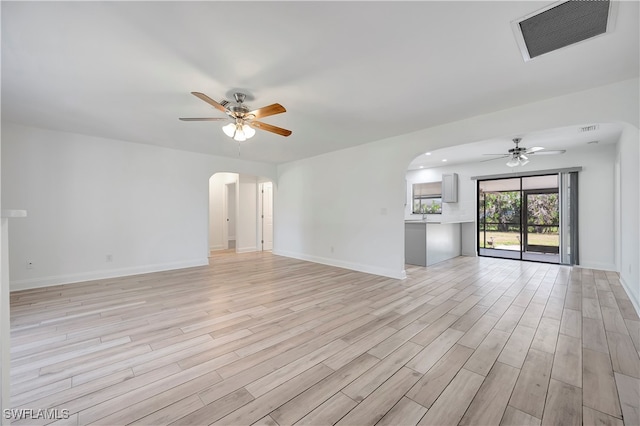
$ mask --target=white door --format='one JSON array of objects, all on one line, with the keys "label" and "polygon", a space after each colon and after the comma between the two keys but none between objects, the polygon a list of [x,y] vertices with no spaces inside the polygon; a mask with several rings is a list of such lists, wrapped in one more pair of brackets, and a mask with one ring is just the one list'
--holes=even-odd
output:
[{"label": "white door", "polygon": [[226,193],[225,219],[226,223],[225,232],[223,234],[225,237],[224,242],[225,248],[236,248],[236,183],[230,183],[225,185]]},{"label": "white door", "polygon": [[262,221],[262,250],[272,250],[273,246],[273,186],[271,182],[262,183],[262,189],[261,193],[262,199],[262,211],[261,215]]}]

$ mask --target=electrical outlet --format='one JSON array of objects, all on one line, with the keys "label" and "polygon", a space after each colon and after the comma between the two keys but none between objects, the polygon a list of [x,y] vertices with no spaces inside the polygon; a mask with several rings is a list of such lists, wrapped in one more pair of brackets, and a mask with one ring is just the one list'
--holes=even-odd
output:
[{"label": "electrical outlet", "polygon": [[111,254],[107,254],[106,257],[106,262],[112,262],[113,260],[113,256]]},{"label": "electrical outlet", "polygon": [[26,260],[26,269],[33,269],[34,265],[33,261],[28,260],[27,262]]}]

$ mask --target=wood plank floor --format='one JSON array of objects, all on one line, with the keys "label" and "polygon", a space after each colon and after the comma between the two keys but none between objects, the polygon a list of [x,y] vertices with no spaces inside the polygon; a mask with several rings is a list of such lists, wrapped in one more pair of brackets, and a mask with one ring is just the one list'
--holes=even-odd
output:
[{"label": "wood plank floor", "polygon": [[[485,258],[461,257],[426,268],[409,267],[407,280],[396,280],[262,253],[236,254],[220,253],[211,257],[211,266],[15,292],[11,296],[12,360],[12,408],[23,417],[12,424],[103,425],[145,424],[306,425],[503,425],[640,424],[640,321],[615,273],[563,266]],[[49,409],[52,420],[34,410]]]}]

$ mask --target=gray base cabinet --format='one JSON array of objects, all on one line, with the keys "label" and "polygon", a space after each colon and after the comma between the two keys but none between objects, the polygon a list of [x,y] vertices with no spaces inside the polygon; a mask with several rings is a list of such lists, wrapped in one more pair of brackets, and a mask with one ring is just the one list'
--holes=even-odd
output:
[{"label": "gray base cabinet", "polygon": [[447,224],[418,222],[405,222],[405,263],[408,264],[422,266],[429,266],[461,255],[461,225],[458,223]]}]

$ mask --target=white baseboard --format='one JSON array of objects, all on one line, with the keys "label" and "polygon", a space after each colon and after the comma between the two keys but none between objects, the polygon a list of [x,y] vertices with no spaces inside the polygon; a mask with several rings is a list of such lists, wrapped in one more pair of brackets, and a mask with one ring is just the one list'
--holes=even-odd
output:
[{"label": "white baseboard", "polygon": [[382,268],[374,266],[361,264],[352,262],[348,262],[335,259],[321,257],[273,249],[273,254],[312,262],[331,266],[338,267],[371,274],[397,279],[407,279],[406,270],[393,270],[386,268]]},{"label": "white baseboard", "polygon": [[619,281],[627,294],[635,309],[639,316],[640,316],[640,300],[638,300],[639,295],[637,294],[632,290],[630,285],[626,282],[622,276],[621,274],[619,280]]},{"label": "white baseboard", "polygon": [[617,269],[615,264],[613,263],[595,262],[582,262],[578,265],[574,265],[577,267],[581,268],[599,270],[606,271],[610,271],[617,272]]},{"label": "white baseboard", "polygon": [[258,248],[254,246],[255,247],[248,247],[238,248],[236,249],[236,253],[245,253],[258,251]]},{"label": "white baseboard", "polygon": [[210,246],[209,249],[211,251],[224,250],[225,248],[225,246],[223,245],[217,245],[213,246]]},{"label": "white baseboard", "polygon": [[73,274],[44,277],[22,280],[10,281],[10,290],[15,291],[46,287],[94,280],[114,278],[156,272],[187,268],[192,267],[205,266],[209,264],[207,257],[203,259],[195,259],[187,261],[172,262],[168,263],[147,265],[125,268],[95,271]]}]

